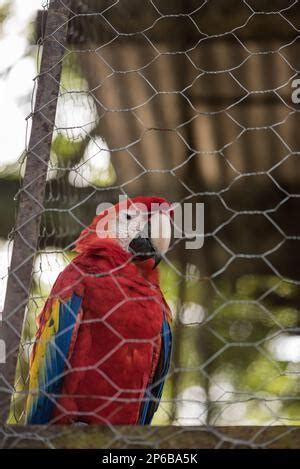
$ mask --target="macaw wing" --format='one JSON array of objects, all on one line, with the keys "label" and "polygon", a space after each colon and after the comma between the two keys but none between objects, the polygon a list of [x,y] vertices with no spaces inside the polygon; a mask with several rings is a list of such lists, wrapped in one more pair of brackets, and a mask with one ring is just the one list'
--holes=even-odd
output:
[{"label": "macaw wing", "polygon": [[56,298],[47,303],[43,312],[44,319],[38,332],[38,337],[34,345],[30,369],[30,376],[29,393],[26,411],[28,424],[42,424],[50,422],[55,405],[56,395],[59,395],[62,385],[66,366],[70,358],[71,350],[74,346],[79,326],[79,317],[81,309],[82,297],[73,293],[68,301],[62,302]]},{"label": "macaw wing", "polygon": [[172,351],[172,335],[169,321],[165,313],[161,331],[161,347],[160,354],[153,378],[151,383],[149,383],[146,389],[143,402],[141,409],[138,423],[142,425],[150,424],[154,414],[158,407],[161,398],[164,385],[170,366]]}]

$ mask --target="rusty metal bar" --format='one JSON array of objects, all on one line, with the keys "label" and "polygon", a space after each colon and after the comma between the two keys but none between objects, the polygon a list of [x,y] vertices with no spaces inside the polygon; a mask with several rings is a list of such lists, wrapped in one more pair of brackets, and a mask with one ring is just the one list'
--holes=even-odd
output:
[{"label": "rusty metal bar", "polygon": [[13,237],[14,243],[9,275],[4,309],[1,326],[1,343],[6,345],[6,362],[0,364],[0,390],[1,394],[0,411],[0,422],[6,422],[11,398],[14,388],[14,383],[18,352],[24,314],[30,290],[32,269],[39,235],[41,218],[44,209],[43,205],[48,164],[53,133],[60,82],[61,71],[70,12],[70,0],[50,0],[44,39],[42,42],[43,48],[40,72],[37,78],[37,88],[34,109],[32,116],[32,128],[28,147],[25,173],[23,183],[19,193],[19,202]]}]

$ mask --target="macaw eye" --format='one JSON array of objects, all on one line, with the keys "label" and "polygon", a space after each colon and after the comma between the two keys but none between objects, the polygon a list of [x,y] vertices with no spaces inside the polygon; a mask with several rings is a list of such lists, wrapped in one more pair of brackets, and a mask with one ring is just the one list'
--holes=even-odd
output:
[{"label": "macaw eye", "polygon": [[127,220],[131,220],[132,218],[132,216],[128,213],[126,213],[126,218]]}]

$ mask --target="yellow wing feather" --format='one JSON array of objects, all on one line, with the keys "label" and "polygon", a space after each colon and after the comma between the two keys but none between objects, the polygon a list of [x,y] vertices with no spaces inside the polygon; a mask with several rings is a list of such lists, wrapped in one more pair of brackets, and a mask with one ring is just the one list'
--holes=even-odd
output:
[{"label": "yellow wing feather", "polygon": [[30,413],[37,400],[41,383],[45,383],[46,355],[48,343],[55,337],[59,327],[59,318],[60,304],[58,298],[51,303],[48,319],[44,324],[40,326],[42,328],[39,339],[35,343],[33,352],[31,358],[31,362],[29,374],[29,393],[27,401],[26,410],[27,415]]}]

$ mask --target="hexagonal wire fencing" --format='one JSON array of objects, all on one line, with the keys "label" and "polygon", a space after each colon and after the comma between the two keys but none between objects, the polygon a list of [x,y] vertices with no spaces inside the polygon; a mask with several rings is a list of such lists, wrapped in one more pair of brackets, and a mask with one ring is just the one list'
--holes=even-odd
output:
[{"label": "hexagonal wire fencing", "polygon": [[[298,1],[214,0],[163,1],[159,0],[51,0],[46,10],[39,13],[36,24],[41,56],[40,70],[35,82],[30,137],[26,151],[26,166],[18,196],[18,210],[11,243],[12,255],[1,327],[1,344],[6,360],[1,365],[1,439],[3,447],[251,447],[297,447],[300,420],[299,285],[298,159],[300,143],[298,128],[298,87],[300,10]],[[90,224],[100,202],[115,202],[119,196],[155,195],[180,203],[204,203],[205,227],[203,248],[196,250],[185,249],[184,239],[174,239],[160,270],[161,285],[173,314],[174,353],[171,367],[160,405],[152,425],[143,427],[101,426],[56,426],[54,421],[42,427],[24,425],[30,354],[36,331],[36,319],[58,274],[72,258],[72,246],[82,230]]]}]

